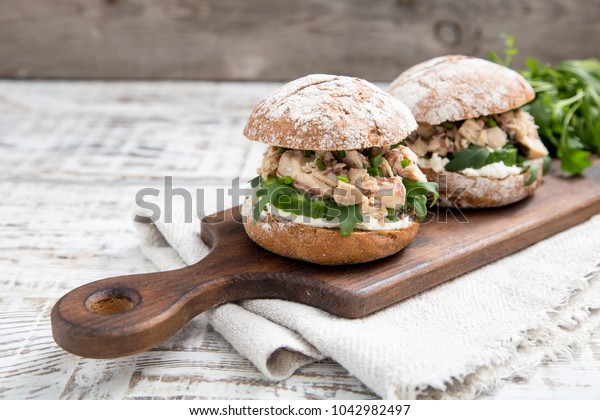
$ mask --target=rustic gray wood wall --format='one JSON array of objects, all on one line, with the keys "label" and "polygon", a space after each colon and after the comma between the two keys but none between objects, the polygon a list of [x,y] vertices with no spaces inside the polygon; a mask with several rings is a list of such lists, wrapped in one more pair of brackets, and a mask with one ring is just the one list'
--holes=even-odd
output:
[{"label": "rustic gray wood wall", "polygon": [[470,0],[453,2],[445,0],[51,0],[0,0],[0,77],[90,78],[252,80],[284,80],[315,72],[355,75],[376,81],[389,81],[408,66],[437,55],[457,52],[486,57],[488,49],[501,49],[500,32],[515,34],[522,53],[517,64],[528,54],[552,62],[568,58],[600,57],[600,2],[596,0]]}]

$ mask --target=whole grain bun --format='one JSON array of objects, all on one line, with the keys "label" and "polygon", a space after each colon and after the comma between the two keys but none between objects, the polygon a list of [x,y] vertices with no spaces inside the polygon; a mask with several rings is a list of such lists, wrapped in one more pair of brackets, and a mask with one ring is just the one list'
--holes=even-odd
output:
[{"label": "whole grain bun", "polygon": [[414,238],[419,228],[419,223],[415,222],[403,229],[384,231],[362,231],[356,230],[347,236],[342,236],[338,229],[318,228],[297,223],[269,214],[261,217],[255,224],[251,216],[244,216],[244,227],[249,237],[260,246],[274,253],[287,257],[323,265],[336,265],[362,263],[382,258],[398,252],[409,244]]},{"label": "whole grain bun", "polygon": [[484,208],[504,206],[521,200],[532,194],[541,185],[543,176],[543,161],[539,159],[532,162],[538,165],[538,179],[529,186],[524,185],[530,174],[524,174],[512,175],[503,179],[498,179],[480,176],[476,177],[471,177],[455,172],[442,171],[436,172],[427,168],[421,168],[428,180],[438,183],[439,198],[438,204],[444,207],[467,208]]},{"label": "whole grain bun", "polygon": [[294,149],[313,150],[348,150],[393,144],[402,140],[418,126],[409,110],[401,101],[370,83],[358,78],[331,75],[315,74],[298,79],[283,86],[258,104],[251,114],[243,133],[248,139],[272,145]]},{"label": "whole grain bun", "polygon": [[435,125],[448,121],[456,121],[509,111],[534,100],[535,94],[530,84],[515,71],[483,59],[458,55],[448,55],[425,61],[408,69],[392,82],[388,90],[393,95],[401,99],[412,112],[417,121]]}]

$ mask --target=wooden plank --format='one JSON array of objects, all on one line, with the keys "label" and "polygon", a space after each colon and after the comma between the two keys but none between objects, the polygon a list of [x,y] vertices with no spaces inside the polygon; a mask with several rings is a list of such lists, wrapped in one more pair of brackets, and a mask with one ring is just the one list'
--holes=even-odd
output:
[{"label": "wooden plank", "polygon": [[384,0],[375,2],[368,0],[306,0],[259,0],[250,2],[241,0],[112,0],[90,2],[85,0],[0,0],[0,77],[191,79],[234,80],[288,80],[315,72],[354,75],[371,80],[390,81],[410,65],[438,55],[457,53],[486,56],[489,49],[501,49],[500,33],[514,34],[522,54],[518,63],[528,54],[553,62],[569,58],[600,57],[600,25],[600,9],[594,0],[559,0],[551,2],[541,0],[477,1],[451,2],[447,0]]}]

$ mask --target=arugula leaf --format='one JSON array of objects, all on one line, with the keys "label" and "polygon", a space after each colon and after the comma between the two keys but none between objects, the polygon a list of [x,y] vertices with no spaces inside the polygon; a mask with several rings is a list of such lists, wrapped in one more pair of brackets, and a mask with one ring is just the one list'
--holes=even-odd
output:
[{"label": "arugula leaf", "polygon": [[400,220],[397,212],[395,209],[387,208],[387,214],[386,218],[391,221],[394,222],[396,222]]},{"label": "arugula leaf", "polygon": [[337,218],[340,222],[340,233],[344,236],[349,235],[354,229],[357,223],[362,223],[363,218],[358,205],[349,207],[339,206],[334,202],[330,200],[326,200],[314,199],[305,193],[302,193],[292,186],[293,180],[291,177],[285,177],[263,181],[259,176],[257,187],[255,191],[258,200],[253,210],[253,217],[255,224],[259,219],[261,214],[266,205],[269,204],[281,210],[300,216],[304,216],[316,219],[321,219],[332,220]]},{"label": "arugula leaf", "polygon": [[407,197],[415,197],[421,195],[427,196],[427,195],[431,194],[433,198],[432,202],[430,206],[433,206],[437,200],[439,196],[438,189],[438,184],[434,182],[424,182],[416,181],[405,178],[403,178],[402,181],[405,187]]},{"label": "arugula leaf", "polygon": [[490,153],[485,163],[485,165],[497,162],[503,162],[507,166],[514,166],[517,162],[518,150],[513,147],[506,147],[499,150]]},{"label": "arugula leaf", "polygon": [[347,236],[351,234],[357,224],[363,222],[363,217],[359,208],[359,204],[354,206],[339,206],[340,214],[339,218],[340,224],[340,232],[342,236]]},{"label": "arugula leaf", "polygon": [[550,156],[546,156],[542,158],[543,162],[543,175],[544,175],[548,174],[551,168],[551,166],[552,160]]},{"label": "arugula leaf", "polygon": [[518,156],[518,150],[510,145],[498,150],[491,152],[486,148],[473,145],[470,145],[468,149],[455,153],[451,158],[450,162],[446,164],[445,169],[454,172],[469,168],[478,169],[491,163],[502,162],[507,166],[512,166],[517,164]]},{"label": "arugula leaf", "polygon": [[406,201],[405,205],[412,208],[416,216],[423,220],[427,214],[427,206],[428,196],[431,195],[432,199],[429,207],[433,206],[439,197],[438,188],[438,184],[434,182],[420,182],[404,178],[402,180],[406,190]]},{"label": "arugula leaf", "polygon": [[445,165],[445,170],[454,172],[469,168],[477,169],[485,165],[490,155],[490,151],[486,148],[470,145],[469,148],[458,152],[454,154],[452,160]]},{"label": "arugula leaf", "polygon": [[261,176],[257,176],[249,181],[250,186],[253,188],[257,188],[259,185],[261,181]]},{"label": "arugula leaf", "polygon": [[258,221],[263,210],[265,206],[269,203],[270,199],[268,195],[266,194],[261,195],[263,196],[259,196],[259,198],[253,210],[253,217],[254,223],[255,225]]},{"label": "arugula leaf", "polygon": [[524,161],[521,165],[523,169],[529,172],[529,177],[525,182],[524,186],[528,186],[532,184],[537,180],[539,173],[539,167],[537,164],[529,162],[530,161]]},{"label": "arugula leaf", "polygon": [[[329,199],[314,199],[306,193],[302,193],[292,186],[293,179],[286,177],[265,181],[259,177],[257,187],[255,191],[257,198],[253,213],[255,224],[259,219],[260,215],[267,204],[292,214],[310,217],[316,219],[325,219],[329,221],[336,219],[340,222],[340,235],[346,236],[352,233],[358,223],[362,223],[364,219],[359,205],[349,206],[342,206]],[[423,219],[427,214],[427,205],[428,197],[431,197],[430,207],[434,205],[439,196],[436,182],[419,182],[404,178],[403,183],[406,190],[406,206],[411,207],[417,217]],[[397,214],[394,209],[388,209],[388,219],[392,221],[398,220]]]},{"label": "arugula leaf", "polygon": [[420,219],[424,219],[427,214],[427,199],[424,195],[420,195],[413,198],[411,198],[409,204],[412,206],[415,213]]}]

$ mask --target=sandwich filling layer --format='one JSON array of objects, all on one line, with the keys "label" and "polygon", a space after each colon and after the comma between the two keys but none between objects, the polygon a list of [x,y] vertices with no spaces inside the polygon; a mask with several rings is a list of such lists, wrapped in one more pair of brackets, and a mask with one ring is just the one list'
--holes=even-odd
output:
[{"label": "sandwich filling layer", "polygon": [[339,229],[342,235],[349,235],[354,229],[369,230],[397,230],[410,226],[413,217],[422,218],[427,214],[427,205],[433,205],[437,197],[437,184],[429,182],[417,164],[418,157],[406,146],[398,145],[356,150],[324,151],[296,150],[270,146],[265,152],[258,177],[251,181],[253,189],[254,219],[258,220],[264,210],[290,221],[318,227]]},{"label": "sandwich filling layer", "polygon": [[446,171],[457,172],[470,177],[480,176],[501,179],[529,171],[527,183],[532,184],[537,178],[537,166],[532,161],[548,157],[548,151],[540,139],[532,116],[522,109],[493,115],[459,121],[450,121],[437,125],[419,123],[418,129],[407,138],[407,144],[418,157],[419,167],[431,169],[436,172]]}]

